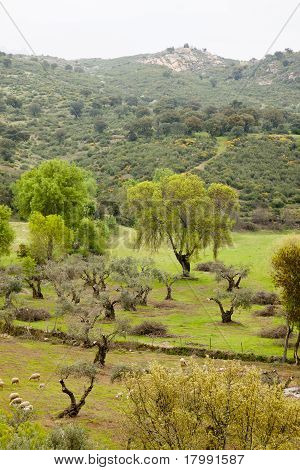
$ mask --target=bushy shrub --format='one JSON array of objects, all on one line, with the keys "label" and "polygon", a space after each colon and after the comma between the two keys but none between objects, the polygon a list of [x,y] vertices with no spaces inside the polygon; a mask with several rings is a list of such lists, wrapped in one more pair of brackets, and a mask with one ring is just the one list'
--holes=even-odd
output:
[{"label": "bushy shrub", "polygon": [[51,432],[48,438],[48,448],[56,450],[85,450],[90,448],[90,443],[88,439],[88,435],[86,430],[77,425],[69,424],[61,427],[54,428]]},{"label": "bushy shrub", "polygon": [[25,244],[21,243],[18,248],[17,251],[17,257],[22,258],[29,256],[29,247]]},{"label": "bushy shrub", "polygon": [[[151,366],[149,373],[126,378],[126,387],[129,392],[126,425],[127,436],[133,449],[170,450],[206,449],[215,450],[242,449],[248,450],[263,449],[298,449],[300,445],[300,404],[299,400],[289,400],[285,398],[281,386],[276,384],[267,385],[261,382],[261,373],[258,368],[241,366],[237,361],[224,361],[222,368],[212,360],[207,360],[203,367],[191,361],[185,371],[167,369],[157,364]],[[251,417],[251,426],[247,426],[247,418]]]},{"label": "bushy shrub", "polygon": [[253,304],[264,305],[273,305],[279,302],[279,298],[277,294],[273,292],[261,291],[257,291],[253,296],[252,300]]},{"label": "bushy shrub", "polygon": [[287,332],[287,327],[284,325],[280,325],[282,326],[264,328],[261,330],[260,335],[261,337],[266,338],[280,339],[285,337]]},{"label": "bushy shrub", "polygon": [[276,315],[276,309],[274,305],[265,305],[267,306],[263,309],[255,311],[254,314],[255,316],[266,317],[271,317]]},{"label": "bushy shrub", "polygon": [[160,337],[168,335],[167,334],[167,327],[164,325],[158,322],[152,321],[145,321],[140,324],[135,326],[132,328],[130,333],[133,335],[152,336]]},{"label": "bushy shrub", "polygon": [[143,373],[148,372],[148,368],[143,367],[134,365],[122,364],[112,367],[111,380],[112,383],[116,381],[121,381],[126,377],[130,375],[132,376],[135,375],[139,375]]},{"label": "bushy shrub", "polygon": [[195,268],[195,270],[205,272],[215,272],[218,268],[222,268],[224,265],[223,263],[219,262],[210,261],[208,262],[198,263]]},{"label": "bushy shrub", "polygon": [[50,318],[50,316],[49,312],[43,309],[35,309],[28,307],[23,307],[16,310],[16,319],[22,321],[27,321],[29,322],[46,320],[46,319]]}]

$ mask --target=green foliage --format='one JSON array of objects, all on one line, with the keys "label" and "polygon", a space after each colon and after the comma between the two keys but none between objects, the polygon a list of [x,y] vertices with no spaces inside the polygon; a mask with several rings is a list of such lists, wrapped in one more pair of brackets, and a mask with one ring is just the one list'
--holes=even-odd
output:
[{"label": "green foliage", "polygon": [[206,182],[210,183],[217,182],[229,185],[238,190],[241,207],[241,213],[242,217],[248,217],[258,208],[273,207],[273,217],[279,212],[279,208],[288,206],[292,207],[297,205],[299,194],[298,188],[299,184],[299,153],[292,138],[285,136],[267,136],[263,137],[239,138],[228,142],[225,152],[219,155],[206,165],[201,175]]},{"label": "green foliage", "polygon": [[9,223],[11,215],[11,210],[6,206],[0,204],[0,257],[4,255],[9,253],[11,246],[12,243],[15,237],[14,232]]},{"label": "green foliage", "polygon": [[48,260],[56,259],[65,254],[71,249],[71,247],[73,236],[73,232],[66,227],[64,220],[60,215],[49,215],[45,216],[38,212],[33,212],[30,216],[29,220],[30,240],[30,252],[32,257],[37,263],[42,264]]},{"label": "green foliage", "polygon": [[83,218],[80,222],[77,229],[75,233],[75,246],[78,247],[78,250],[81,254],[86,255],[89,253],[98,254],[103,254],[105,250],[109,237],[109,228],[105,221],[106,220],[94,220],[87,218]]},{"label": "green foliage", "polygon": [[191,258],[198,254],[199,250],[208,246],[212,240],[215,255],[220,247],[230,243],[230,231],[232,227],[232,217],[238,203],[237,193],[225,185],[212,185],[207,192],[202,181],[197,175],[187,174],[165,176],[156,181],[146,181],[128,188],[127,192],[129,208],[133,211],[135,217],[137,233],[137,242],[139,246],[145,245],[156,251],[166,240],[171,246],[177,259],[182,266],[184,277],[189,275]]},{"label": "green foliage", "polygon": [[29,218],[30,214],[35,211],[39,212],[45,216],[54,214],[62,216],[68,226],[75,226],[79,222],[86,211],[89,204],[91,204],[95,190],[94,181],[85,171],[70,163],[56,159],[43,163],[39,166],[23,174],[14,186],[15,200],[15,204],[22,218]]},{"label": "green foliage", "polygon": [[300,236],[295,236],[294,238],[290,238],[283,243],[275,252],[272,259],[273,277],[275,285],[281,289],[281,295],[283,304],[289,321],[297,324],[300,330]]},{"label": "green foliage", "polygon": [[166,450],[210,449],[214,450],[241,449],[245,450],[266,449],[297,449],[300,443],[299,426],[299,401],[284,398],[281,386],[274,384],[263,384],[258,370],[252,367],[243,367],[234,361],[226,361],[220,371],[214,361],[207,361],[203,367],[189,361],[186,372],[169,370],[157,364],[151,365],[150,373],[132,377],[128,376],[126,380],[129,393],[129,408],[126,412],[127,417],[126,424],[127,434],[133,448],[139,449]]},{"label": "green foliage", "polygon": [[69,424],[64,426],[56,427],[50,432],[48,436],[47,443],[50,449],[57,450],[86,450],[91,448],[91,443],[89,442],[88,435],[87,431],[83,428],[77,425],[73,424]]}]

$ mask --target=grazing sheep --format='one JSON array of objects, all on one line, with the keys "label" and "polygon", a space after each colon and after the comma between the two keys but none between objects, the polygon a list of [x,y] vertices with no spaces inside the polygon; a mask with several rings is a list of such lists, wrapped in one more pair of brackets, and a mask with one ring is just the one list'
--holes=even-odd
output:
[{"label": "grazing sheep", "polygon": [[33,407],[31,404],[29,405],[23,409],[23,411],[28,412],[29,411],[33,411]]},{"label": "grazing sheep", "polygon": [[10,402],[10,406],[13,406],[18,405],[22,403],[23,399],[19,397],[18,397],[14,399]]},{"label": "grazing sheep", "polygon": [[19,382],[20,382],[18,377],[14,377],[11,379],[11,383],[12,385],[19,384]]},{"label": "grazing sheep", "polygon": [[45,383],[40,383],[38,387],[40,389],[44,389],[45,387]]},{"label": "grazing sheep", "polygon": [[180,361],[180,366],[183,368],[187,367],[187,363],[185,359],[183,358],[181,358]]},{"label": "grazing sheep", "polygon": [[121,392],[115,395],[116,400],[117,399],[120,399],[123,395],[123,393]]},{"label": "grazing sheep", "polygon": [[13,399],[18,398],[19,398],[19,394],[15,392],[14,392],[10,394],[9,397],[9,398],[10,403]]},{"label": "grazing sheep", "polygon": [[1,379],[0,381],[0,389],[4,389],[3,388],[5,384]]},{"label": "grazing sheep", "polygon": [[41,374],[39,373],[34,373],[30,376],[29,381],[34,380],[38,380],[39,382]]},{"label": "grazing sheep", "polygon": [[30,402],[28,401],[22,401],[19,406],[20,409],[26,408],[26,407],[30,406]]}]

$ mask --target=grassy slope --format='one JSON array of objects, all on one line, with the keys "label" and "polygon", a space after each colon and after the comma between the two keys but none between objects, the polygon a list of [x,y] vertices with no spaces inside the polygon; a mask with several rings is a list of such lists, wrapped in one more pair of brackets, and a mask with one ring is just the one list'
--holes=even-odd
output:
[{"label": "grassy slope", "polygon": [[[68,405],[68,399],[61,391],[56,372],[58,367],[63,364],[71,364],[79,360],[90,360],[94,357],[92,351],[61,345],[28,341],[12,338],[4,339],[0,337],[0,376],[4,381],[6,385],[0,393],[0,409],[5,412],[9,412],[8,397],[10,393],[17,390],[22,398],[28,400],[33,404],[37,420],[49,429],[58,422],[55,418],[56,414]],[[122,363],[143,365],[156,361],[162,363],[168,367],[179,367],[179,361],[178,357],[145,352],[111,351],[108,356],[107,365],[100,373],[93,390],[87,399],[86,405],[81,411],[75,422],[88,428],[96,449],[126,449],[126,434],[122,426],[122,411],[126,405],[126,395],[119,401],[115,399],[115,395],[123,390],[122,384],[118,383],[111,384],[110,379],[111,371],[113,366]],[[300,384],[300,371],[291,366],[284,366],[278,365],[279,376],[287,377],[292,374],[295,378],[294,385]],[[32,372],[41,372],[41,381],[47,384],[44,390],[39,390],[37,384],[27,381]],[[80,384],[70,380],[69,384],[71,389],[80,394],[82,389]],[[20,380],[20,385],[14,387],[10,385],[11,376],[18,376]],[[261,365],[262,369],[273,368],[273,365]]]},{"label": "grassy slope", "polygon": [[[156,284],[149,297],[149,307],[139,307],[137,313],[125,312],[118,309],[117,316],[128,318],[133,325],[147,319],[159,321],[167,325],[171,334],[176,336],[168,338],[152,339],[141,337],[132,337],[132,339],[144,342],[163,343],[167,345],[202,345],[216,349],[227,349],[235,351],[254,352],[258,354],[280,355],[282,351],[281,340],[266,339],[258,336],[261,328],[284,323],[283,319],[278,317],[272,318],[253,317],[253,312],[260,307],[254,305],[250,311],[245,311],[235,314],[233,324],[221,324],[218,308],[215,304],[207,300],[218,286],[211,274],[193,272],[198,279],[194,281],[179,281],[174,287],[174,302],[167,303],[163,301],[165,294],[165,288],[160,285]],[[222,250],[219,258],[228,264],[241,264],[250,266],[252,271],[244,284],[256,290],[273,290],[270,273],[270,258],[275,247],[286,234],[281,232],[261,232],[253,233],[246,232],[233,234],[234,241],[233,246]],[[134,231],[123,228],[119,239],[110,251],[112,256],[123,256],[152,257],[157,265],[165,270],[180,273],[180,267],[168,247],[164,247],[152,255],[146,250],[135,250],[131,248],[133,243]],[[55,297],[52,290],[49,286],[44,286],[45,301],[32,301],[30,291],[25,291],[20,298],[23,303],[47,308],[53,313],[55,306]],[[18,235],[16,243],[26,240],[26,224],[13,223]],[[54,318],[48,321],[35,323],[35,327],[48,328],[53,328]],[[212,252],[208,251],[198,258],[203,261],[212,259]],[[66,322],[64,318],[58,321],[59,328],[67,330]],[[110,325],[103,326],[109,329]]]}]

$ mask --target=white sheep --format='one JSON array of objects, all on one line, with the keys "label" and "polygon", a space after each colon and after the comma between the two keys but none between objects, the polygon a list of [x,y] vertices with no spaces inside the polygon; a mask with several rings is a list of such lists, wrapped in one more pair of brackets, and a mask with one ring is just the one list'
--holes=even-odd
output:
[{"label": "white sheep", "polygon": [[38,380],[39,382],[41,374],[39,373],[34,373],[30,376],[29,381],[34,380]]},{"label": "white sheep", "polygon": [[187,363],[185,359],[183,358],[181,358],[180,361],[180,366],[183,368],[187,367]]},{"label": "white sheep", "polygon": [[116,400],[117,399],[119,399],[123,396],[123,392],[121,392],[115,395]]},{"label": "white sheep", "polygon": [[18,397],[14,399],[10,402],[10,406],[13,406],[18,405],[22,403],[23,399],[19,397]]},{"label": "white sheep", "polygon": [[5,384],[0,378],[0,389],[4,389],[3,388]]},{"label": "white sheep", "polygon": [[13,385],[21,383],[20,382],[20,381],[18,377],[13,377],[11,380],[11,384]]},{"label": "white sheep", "polygon": [[9,398],[10,403],[13,399],[18,398],[19,398],[19,394],[15,392],[14,392],[10,394],[9,397]]},{"label": "white sheep", "polygon": [[28,412],[29,411],[33,411],[33,407],[31,404],[29,405],[23,409],[23,411]]},{"label": "white sheep", "polygon": [[45,383],[40,383],[38,387],[40,389],[44,389],[45,387]]},{"label": "white sheep", "polygon": [[26,408],[26,407],[30,406],[30,402],[28,401],[22,401],[19,406],[20,409]]}]

